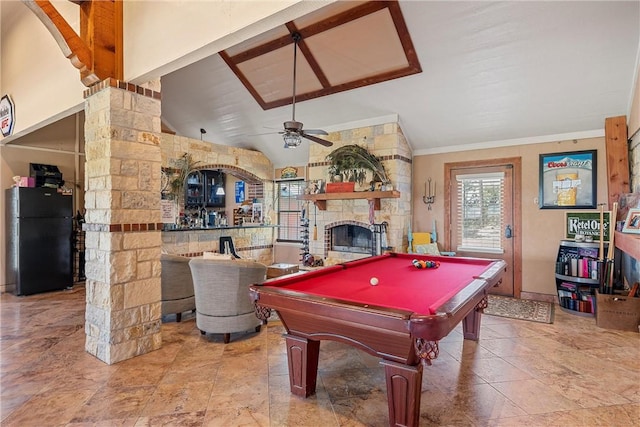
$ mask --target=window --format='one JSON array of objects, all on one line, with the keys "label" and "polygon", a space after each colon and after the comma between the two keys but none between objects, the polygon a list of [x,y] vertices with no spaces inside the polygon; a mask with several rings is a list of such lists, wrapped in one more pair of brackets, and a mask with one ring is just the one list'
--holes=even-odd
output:
[{"label": "window", "polygon": [[305,201],[297,199],[297,196],[304,194],[305,184],[305,180],[288,180],[284,181],[276,181],[278,222],[278,241],[302,242],[301,214]]},{"label": "window", "polygon": [[494,173],[464,174],[456,175],[458,200],[457,218],[459,242],[458,251],[471,251],[503,253],[502,242],[503,223],[502,225],[503,211],[504,179],[504,172]]}]

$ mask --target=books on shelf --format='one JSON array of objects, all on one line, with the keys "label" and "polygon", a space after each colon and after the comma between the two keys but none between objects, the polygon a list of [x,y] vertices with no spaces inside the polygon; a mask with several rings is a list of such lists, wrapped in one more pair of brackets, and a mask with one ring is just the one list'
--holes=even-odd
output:
[{"label": "books on shelf", "polygon": [[595,296],[593,293],[594,288],[587,286],[578,286],[574,283],[566,282],[559,283],[558,292],[559,302],[562,307],[572,310],[587,313],[595,314]]},{"label": "books on shelf", "polygon": [[556,263],[556,273],[561,275],[598,280],[601,266],[598,260],[598,250],[594,248],[562,248]]}]

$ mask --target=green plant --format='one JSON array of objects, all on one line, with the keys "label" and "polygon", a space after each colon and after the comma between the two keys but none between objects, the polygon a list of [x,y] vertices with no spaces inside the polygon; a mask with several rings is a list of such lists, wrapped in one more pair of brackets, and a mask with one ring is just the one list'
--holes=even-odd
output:
[{"label": "green plant", "polygon": [[178,159],[176,159],[172,168],[163,169],[162,173],[168,176],[167,194],[174,200],[179,200],[184,192],[184,187],[188,176],[195,168],[199,162],[194,161],[189,153],[185,153]]},{"label": "green plant", "polygon": [[330,162],[329,171],[332,182],[335,175],[344,175],[348,181],[357,182],[361,185],[364,183],[366,176],[366,170],[371,171],[373,175],[373,181],[388,183],[389,179],[383,165],[379,159],[365,148],[357,145],[346,145],[336,149],[326,156],[326,160]]}]

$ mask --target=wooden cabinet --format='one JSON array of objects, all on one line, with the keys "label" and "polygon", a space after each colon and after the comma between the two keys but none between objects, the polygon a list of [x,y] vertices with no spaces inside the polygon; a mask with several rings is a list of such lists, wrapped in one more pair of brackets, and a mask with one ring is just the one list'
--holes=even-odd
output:
[{"label": "wooden cabinet", "polygon": [[234,209],[233,224],[235,226],[241,226],[244,224],[254,222],[252,221],[253,215],[252,209],[249,209],[249,210],[245,212],[242,208]]},{"label": "wooden cabinet", "polygon": [[[192,207],[225,207],[225,196],[224,192],[225,184],[225,174],[219,171],[209,170],[200,170],[193,172],[187,176],[185,187],[185,205],[187,208]],[[218,194],[220,189],[222,189],[222,194]]]}]

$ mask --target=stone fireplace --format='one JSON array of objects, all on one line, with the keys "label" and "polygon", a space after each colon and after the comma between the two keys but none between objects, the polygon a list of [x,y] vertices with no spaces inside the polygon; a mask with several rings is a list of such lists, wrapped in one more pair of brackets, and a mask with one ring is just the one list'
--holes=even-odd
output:
[{"label": "stone fireplace", "polygon": [[[310,253],[317,259],[324,258],[325,266],[382,253],[388,248],[399,253],[407,250],[407,231],[411,218],[411,172],[412,154],[398,123],[382,123],[364,127],[330,133],[326,138],[334,143],[332,147],[325,147],[319,144],[311,144],[307,179],[327,181],[329,164],[326,160],[326,156],[335,149],[343,145],[355,144],[363,146],[370,152],[380,158],[395,190],[399,193],[399,197],[383,197],[375,204],[364,196],[356,199],[352,198],[341,199],[338,193],[332,197],[321,207],[309,206],[310,226],[316,226],[322,239],[311,240],[309,246]],[[368,180],[362,185],[356,184],[356,191],[367,191],[369,186]]]},{"label": "stone fireplace", "polygon": [[375,240],[372,231],[367,224],[355,221],[340,221],[336,223],[325,225],[325,232],[328,236],[325,240],[325,258],[330,251],[370,255],[375,254],[374,242]]},{"label": "stone fireplace", "polygon": [[324,257],[328,259],[330,252],[342,253],[346,258],[355,259],[372,255],[378,255],[387,250],[387,242],[386,231],[388,224],[385,222],[381,224],[375,224],[371,225],[363,222],[348,220],[345,220],[325,225],[325,240]]}]

